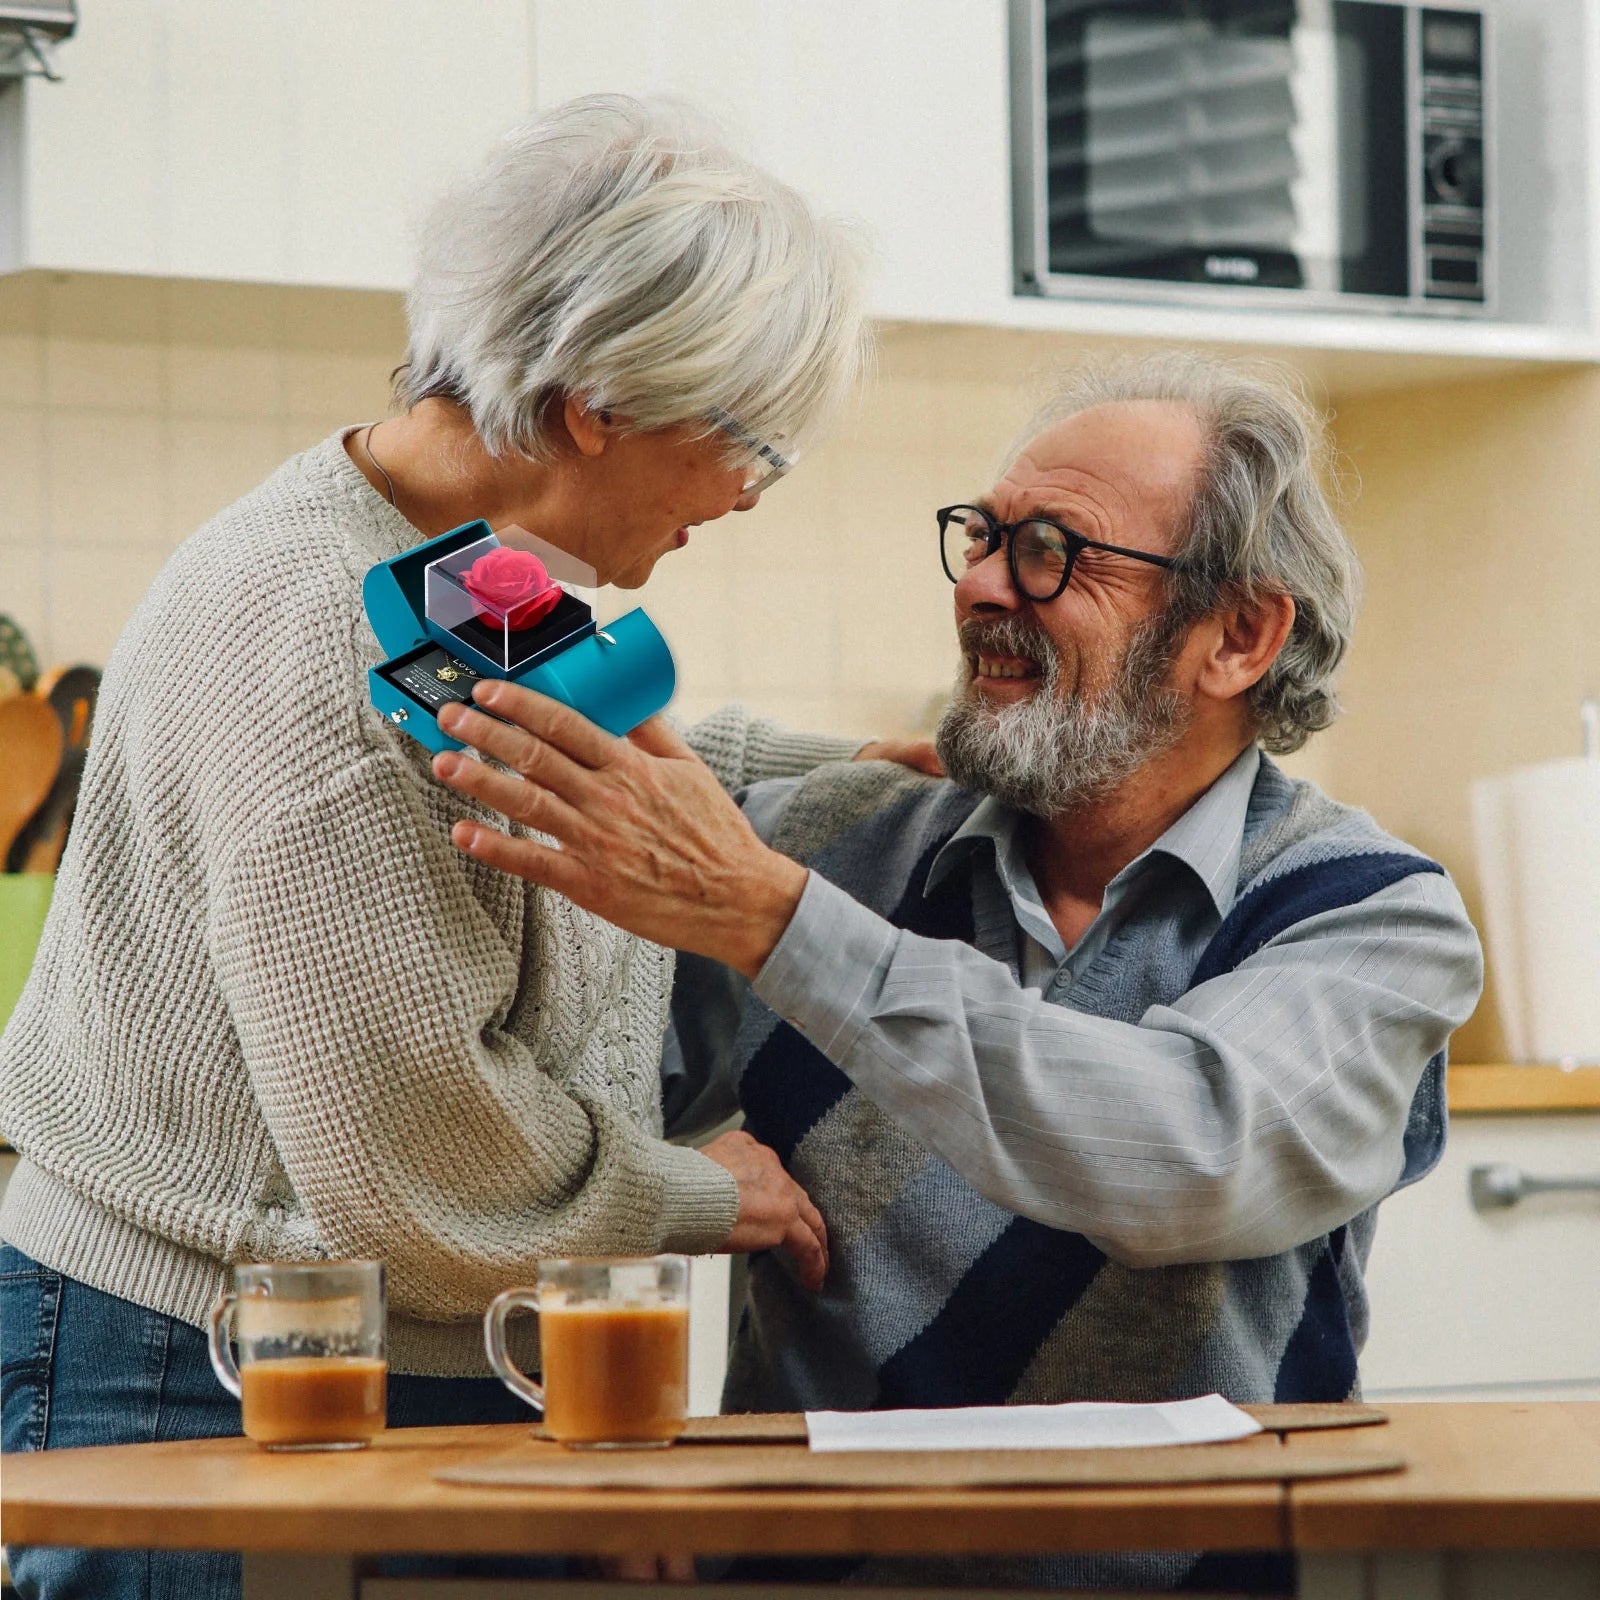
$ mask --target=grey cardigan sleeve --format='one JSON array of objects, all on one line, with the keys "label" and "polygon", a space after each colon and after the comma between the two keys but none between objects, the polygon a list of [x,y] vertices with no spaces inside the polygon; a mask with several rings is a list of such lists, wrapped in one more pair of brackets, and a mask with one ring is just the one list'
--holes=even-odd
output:
[{"label": "grey cardigan sleeve", "polygon": [[527,1281],[543,1256],[711,1250],[728,1236],[739,1208],[736,1183],[717,1163],[648,1135],[596,1085],[567,1080],[559,1052],[545,1060],[504,1025],[518,993],[520,961],[471,891],[471,870],[421,812],[417,778],[401,762],[381,751],[325,778],[291,811],[265,822],[231,857],[210,918],[209,945],[251,1086],[295,1193],[333,1255],[385,1259],[395,1306],[436,1321],[475,1314],[507,1282]]},{"label": "grey cardigan sleeve", "polygon": [[753,717],[742,704],[729,704],[682,731],[684,739],[711,768],[725,789],[733,792],[766,780],[800,776],[827,762],[850,760],[867,741],[858,738],[793,732],[774,720]]}]

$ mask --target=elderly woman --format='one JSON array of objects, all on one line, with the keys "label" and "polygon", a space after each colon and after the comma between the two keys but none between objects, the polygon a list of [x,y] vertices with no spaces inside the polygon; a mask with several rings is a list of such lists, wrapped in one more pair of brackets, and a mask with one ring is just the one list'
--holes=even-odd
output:
[{"label": "elderly woman", "polygon": [[[0,1050],[0,1128],[23,1155],[0,1210],[5,1449],[13,1450],[235,1433],[239,1413],[209,1372],[201,1329],[234,1261],[380,1257],[390,1269],[390,1419],[398,1425],[513,1418],[520,1408],[485,1368],[479,1318],[489,1298],[554,1254],[790,1248],[813,1283],[826,1265],[822,1221],[770,1152],[738,1133],[695,1152],[662,1142],[657,1071],[673,958],[544,892],[459,855],[451,825],[489,813],[433,780],[425,753],[366,704],[365,673],[382,655],[361,613],[360,584],[369,567],[470,519],[518,525],[592,567],[601,583],[637,586],[699,526],[748,508],[857,379],[863,341],[854,253],[841,232],[674,109],[603,96],[569,104],[506,138],[481,173],[440,205],[428,226],[398,389],[403,415],[341,432],[295,458],[179,548],[124,632],[109,665],[77,822],[33,975]],[[27,1549],[14,1562],[23,1593],[220,1595],[237,1586],[237,1562]],[[693,733],[694,745],[730,787],[854,750],[723,712]]]}]

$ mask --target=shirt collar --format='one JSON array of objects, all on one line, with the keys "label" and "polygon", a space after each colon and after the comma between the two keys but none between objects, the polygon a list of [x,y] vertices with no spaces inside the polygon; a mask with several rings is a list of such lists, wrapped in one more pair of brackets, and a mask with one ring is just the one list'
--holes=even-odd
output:
[{"label": "shirt collar", "polygon": [[1250,799],[1260,769],[1261,753],[1253,741],[1195,802],[1124,872],[1131,872],[1145,857],[1158,852],[1186,863],[1205,886],[1220,916],[1227,916],[1237,893],[1244,829]]},{"label": "shirt collar", "polygon": [[932,895],[946,878],[986,840],[993,845],[997,862],[1004,859],[1012,845],[1022,814],[985,795],[935,856],[925,883],[924,896]]},{"label": "shirt collar", "polygon": [[[1261,761],[1259,747],[1252,743],[1156,841],[1112,880],[1113,885],[1125,882],[1150,856],[1159,853],[1187,864],[1205,887],[1220,916],[1226,916],[1236,897],[1245,819]],[[1031,885],[1017,834],[1021,814],[991,797],[984,797],[937,854],[927,877],[924,894],[930,894],[986,840],[992,845],[997,869],[1008,892],[1015,901],[1019,879]]]}]

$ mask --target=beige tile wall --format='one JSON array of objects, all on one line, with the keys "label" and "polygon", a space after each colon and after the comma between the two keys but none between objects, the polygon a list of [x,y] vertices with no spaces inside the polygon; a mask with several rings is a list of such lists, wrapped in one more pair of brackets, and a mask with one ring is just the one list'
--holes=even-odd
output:
[{"label": "beige tile wall", "polygon": [[[1426,386],[1344,400],[1337,436],[1360,481],[1349,516],[1368,574],[1367,601],[1345,682],[1347,719],[1292,763],[1443,860],[1479,908],[1466,794],[1472,777],[1577,751],[1577,702],[1600,685],[1600,519],[1600,373],[1590,370]],[[35,273],[0,281],[0,606],[29,628],[45,661],[103,660],[128,613],[179,540],[294,452],[344,424],[382,414],[404,333],[397,296]],[[937,571],[929,511],[986,485],[998,453],[1027,409],[1029,384],[1079,347],[1037,336],[928,327],[886,329],[878,372],[857,413],[757,510],[696,531],[690,550],[664,560],[642,598],[670,636],[680,663],[680,709],[692,717],[735,697],[800,727],[860,733],[927,725],[951,673],[949,588]],[[1460,1059],[1493,1059],[1504,1047],[1489,1003],[1457,1040]]]},{"label": "beige tile wall", "polygon": [[[1599,687],[1600,503],[1600,374],[1589,370],[1436,385],[1344,399],[1336,433],[1357,478],[1348,514],[1367,572],[1367,600],[1345,681],[1346,720],[1290,763],[1445,861],[1478,911],[1467,796],[1472,777],[1577,751],[1577,701]],[[103,660],[129,612],[177,542],[288,456],[342,425],[384,413],[388,376],[404,347],[398,296],[35,273],[0,281],[0,606],[29,628],[45,661]],[[983,488],[1041,377],[1078,347],[1036,336],[904,325],[885,330],[877,373],[856,413],[756,510],[697,530],[689,550],[664,560],[642,595],[607,597],[619,609],[642,600],[670,637],[680,664],[680,709],[691,718],[735,698],[798,726],[856,734],[928,725],[952,672],[949,590],[937,568],[930,509]],[[1492,1059],[1504,1050],[1490,999],[1456,1042],[1460,1059]]]},{"label": "beige tile wall", "polygon": [[128,614],[174,546],[206,518],[255,484],[282,459],[346,422],[382,413],[388,372],[403,337],[400,309],[394,296],[298,291],[129,278],[31,274],[0,279],[0,606],[24,623],[44,661],[103,661]]},{"label": "beige tile wall", "polygon": [[[1327,737],[1327,757],[1342,793],[1365,804],[1389,826],[1446,863],[1476,917],[1481,907],[1470,822],[1469,787],[1474,778],[1581,753],[1579,702],[1600,689],[1600,373],[1589,369],[1366,398],[1341,409],[1339,440],[1362,485],[1350,519],[1366,568],[1367,597],[1344,684],[1348,715]],[[1459,1060],[1503,1060],[1504,1039],[1494,1012],[1492,959],[1489,994],[1453,1047]]]},{"label": "beige tile wall", "polygon": [[[382,414],[405,334],[399,297],[127,278],[32,274],[0,280],[0,606],[25,624],[45,660],[104,660],[122,624],[172,548],[212,513],[254,485],[285,457],[346,424]],[[995,458],[1025,409],[1021,379],[1055,352],[1034,339],[900,328],[886,335],[876,376],[857,413],[758,509],[696,531],[691,548],[662,562],[643,599],[671,638],[680,664],[680,709],[692,717],[736,697],[799,726],[859,733],[926,724],[952,670],[948,587],[938,571],[930,510],[986,486]]]}]

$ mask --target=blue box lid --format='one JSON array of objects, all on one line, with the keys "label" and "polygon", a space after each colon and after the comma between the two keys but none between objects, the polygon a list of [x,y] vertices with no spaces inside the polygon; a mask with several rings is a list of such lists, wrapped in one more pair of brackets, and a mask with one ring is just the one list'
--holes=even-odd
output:
[{"label": "blue box lid", "polygon": [[424,642],[428,636],[425,629],[425,569],[429,563],[462,546],[491,535],[492,529],[481,519],[462,525],[370,568],[363,581],[362,596],[367,618],[385,655],[392,657]]}]

